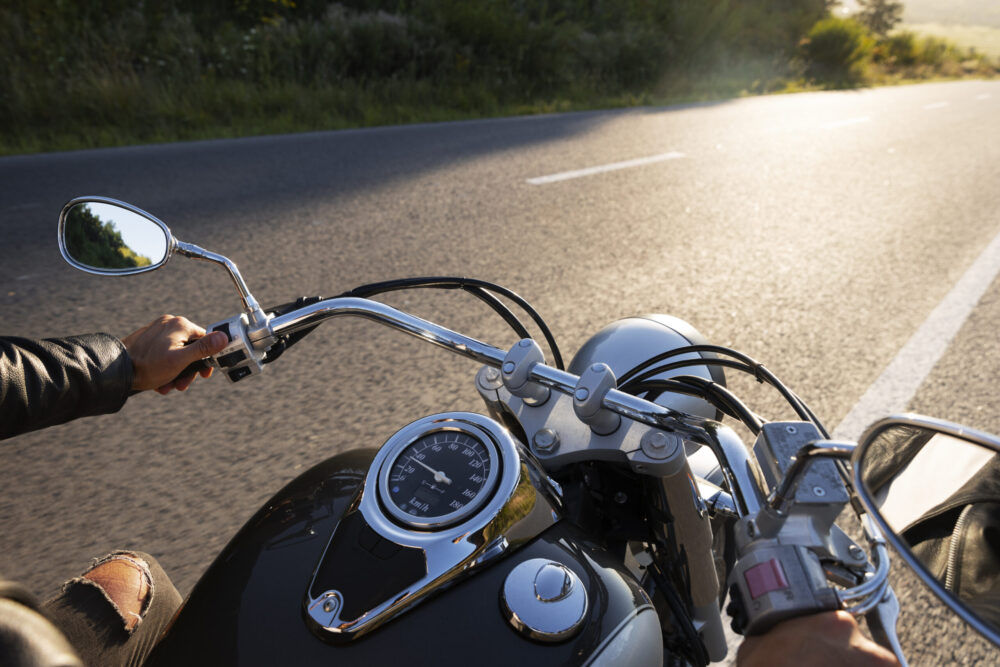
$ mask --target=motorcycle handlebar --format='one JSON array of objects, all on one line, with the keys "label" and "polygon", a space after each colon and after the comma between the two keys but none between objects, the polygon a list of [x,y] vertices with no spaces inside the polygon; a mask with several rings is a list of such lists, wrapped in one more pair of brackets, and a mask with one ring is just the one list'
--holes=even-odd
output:
[{"label": "motorcycle handlebar", "polygon": [[[616,389],[609,389],[603,397],[603,407],[623,417],[655,427],[668,427],[696,438],[711,448],[719,462],[737,505],[737,511],[742,516],[755,513],[760,509],[763,494],[753,474],[754,462],[738,436],[729,428],[717,422],[688,416]],[[272,336],[286,335],[317,325],[330,318],[341,316],[355,316],[375,321],[489,366],[501,368],[507,353],[495,347],[379,302],[357,297],[337,297],[313,303],[272,318],[267,324]],[[571,373],[539,363],[531,368],[528,380],[568,395],[573,395],[580,378]]]}]

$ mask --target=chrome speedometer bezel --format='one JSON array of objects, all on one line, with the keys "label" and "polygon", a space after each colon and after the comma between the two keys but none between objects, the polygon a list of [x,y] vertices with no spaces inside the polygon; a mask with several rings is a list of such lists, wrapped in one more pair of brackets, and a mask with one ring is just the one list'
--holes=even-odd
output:
[{"label": "chrome speedometer bezel", "polygon": [[[419,530],[437,530],[460,523],[475,515],[489,500],[495,492],[500,477],[502,464],[498,443],[490,432],[467,421],[452,420],[443,423],[439,422],[432,425],[418,421],[402,429],[391,437],[383,447],[387,452],[378,471],[378,495],[381,506],[395,521],[407,527]],[[392,498],[390,491],[390,479],[392,470],[401,455],[414,443],[437,432],[460,432],[480,442],[486,450],[489,458],[489,471],[479,493],[461,508],[447,514],[433,517],[418,517],[403,511]]]}]

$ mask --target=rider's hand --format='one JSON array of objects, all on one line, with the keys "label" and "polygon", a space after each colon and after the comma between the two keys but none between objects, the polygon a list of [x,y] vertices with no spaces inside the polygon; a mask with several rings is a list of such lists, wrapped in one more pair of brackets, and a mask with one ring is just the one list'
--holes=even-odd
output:
[{"label": "rider's hand", "polygon": [[770,667],[807,665],[815,667],[898,667],[899,663],[891,652],[868,639],[861,633],[854,618],[845,611],[820,613],[796,618],[780,623],[765,634],[746,638],[738,650],[737,667],[766,666]]},{"label": "rider's hand", "polygon": [[[229,341],[223,332],[214,332],[206,337],[204,329],[183,317],[164,315],[122,339],[133,363],[134,373],[132,389],[137,390],[155,389],[163,395],[173,389],[185,391],[199,373],[176,379],[179,374],[191,363],[221,351]],[[204,377],[209,377],[213,369],[209,368],[199,372]]]}]

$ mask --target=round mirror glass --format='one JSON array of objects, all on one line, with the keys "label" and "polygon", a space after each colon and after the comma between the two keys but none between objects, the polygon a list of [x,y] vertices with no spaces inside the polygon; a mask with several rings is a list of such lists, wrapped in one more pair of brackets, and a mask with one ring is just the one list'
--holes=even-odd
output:
[{"label": "round mirror glass", "polygon": [[[975,625],[982,624],[993,633],[1000,631],[1000,454],[1000,441],[949,424],[923,425],[912,423],[898,423],[877,430],[864,440],[855,463],[860,495],[888,531],[893,544],[935,591]],[[970,611],[975,620],[967,618]]]},{"label": "round mirror glass", "polygon": [[100,273],[132,273],[154,269],[166,262],[169,252],[169,232],[162,224],[131,210],[114,204],[94,201],[78,202],[63,213],[60,237],[62,248],[68,260],[80,267]]}]

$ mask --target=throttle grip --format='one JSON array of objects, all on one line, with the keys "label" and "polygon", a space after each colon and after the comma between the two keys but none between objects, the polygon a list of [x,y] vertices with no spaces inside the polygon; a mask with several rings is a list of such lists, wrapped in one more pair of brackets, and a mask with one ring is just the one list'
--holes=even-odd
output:
[{"label": "throttle grip", "polygon": [[825,573],[817,556],[804,547],[796,545],[784,545],[762,541],[740,557],[729,577],[730,600],[727,610],[733,620],[732,624],[734,631],[746,635],[763,634],[777,623],[792,617],[839,609],[841,605],[835,591],[827,585]]},{"label": "throttle grip", "polygon": [[203,358],[191,363],[186,367],[174,378],[174,382],[191,376],[211,367],[208,358]]}]

